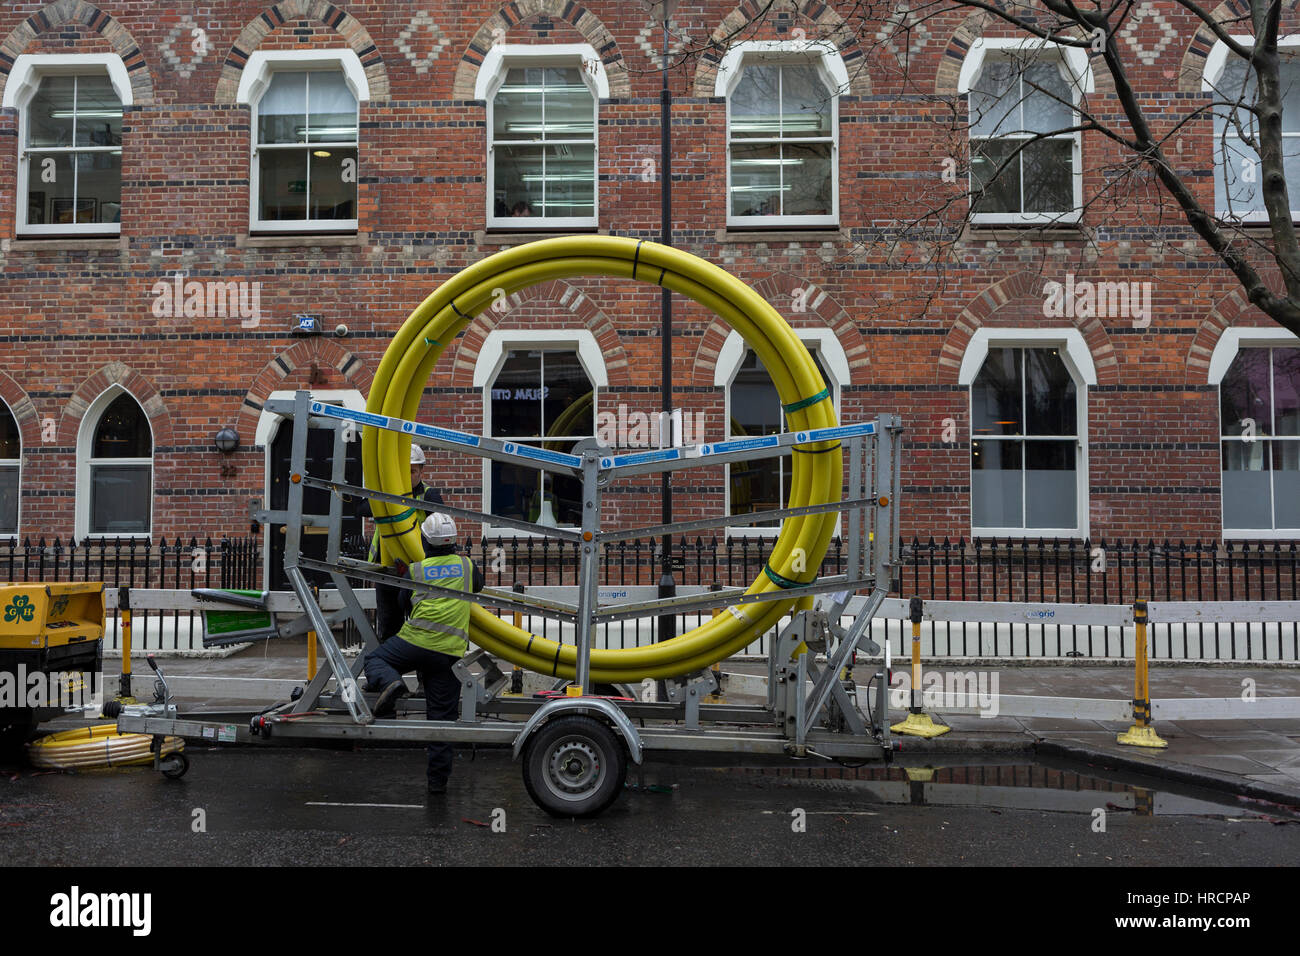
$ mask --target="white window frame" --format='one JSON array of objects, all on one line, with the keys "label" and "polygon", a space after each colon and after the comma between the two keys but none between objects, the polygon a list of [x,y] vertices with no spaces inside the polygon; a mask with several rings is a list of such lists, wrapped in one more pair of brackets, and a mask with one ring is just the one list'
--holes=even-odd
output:
[{"label": "white window frame", "polygon": [[[156,472],[155,457],[157,444],[148,415],[138,397],[118,383],[106,388],[90,405],[81,420],[76,441],[76,491],[74,511],[74,528],[76,538],[80,540],[90,539],[99,540],[121,538],[150,538],[156,511]],[[148,465],[150,469],[149,508],[150,527],[145,532],[90,532],[91,470],[95,464],[126,465]],[[91,459],[94,436],[104,412],[122,394],[129,395],[140,407],[143,418],[150,431],[151,456],[147,459],[137,458]]]},{"label": "white window frame", "polygon": [[[18,110],[18,156],[16,209],[15,213],[16,233],[20,236],[93,235],[120,235],[120,223],[29,224],[27,220],[29,173],[26,159],[29,121],[29,106],[43,79],[49,76],[106,74],[125,111],[134,103],[128,74],[121,57],[116,54],[94,54],[22,54],[17,57],[6,84],[0,107]],[[104,147],[97,150],[104,152],[125,147]],[[34,152],[45,152],[49,150],[38,149]]]},{"label": "white window frame", "polygon": [[[591,44],[496,44],[487,53],[477,74],[474,99],[486,101],[486,178],[485,214],[487,229],[529,230],[582,229],[598,227],[600,214],[600,156],[599,127],[600,101],[609,98],[608,77],[603,63]],[[494,99],[505,80],[508,69],[513,67],[575,65],[593,97],[593,201],[595,213],[592,217],[500,216],[495,215],[495,165],[493,161]]]},{"label": "white window frame", "polygon": [[958,385],[967,389],[968,444],[977,439],[970,431],[973,424],[972,385],[985,363],[990,348],[1008,348],[1031,349],[1056,348],[1076,386],[1076,528],[1000,528],[975,526],[974,521],[973,469],[969,447],[967,453],[968,494],[971,536],[1022,539],[1044,537],[1080,539],[1089,537],[1089,493],[1088,388],[1097,386],[1096,370],[1090,351],[1079,329],[1001,329],[979,328],[972,335],[959,370]]},{"label": "white window frame", "polygon": [[[839,97],[849,91],[849,75],[838,49],[829,41],[802,40],[744,41],[732,44],[720,64],[716,75],[714,96],[726,98],[726,192],[727,226],[749,228],[837,226],[840,218],[839,161]],[[732,95],[739,83],[745,66],[763,62],[775,65],[804,63],[814,65],[831,98],[831,155],[832,213],[824,216],[737,216],[732,214],[731,111]]]},{"label": "white window frame", "polygon": [[[496,330],[489,331],[476,361],[473,383],[474,387],[482,390],[483,423],[482,434],[492,435],[490,390],[504,365],[509,351],[532,350],[575,352],[584,371],[593,385],[593,427],[601,399],[601,390],[609,388],[604,354],[591,331],[586,329],[530,330]],[[482,459],[482,513],[490,514],[492,501],[491,460]],[[533,532],[485,523],[482,532],[483,536],[511,536],[526,537],[541,536]],[[577,527],[572,525],[558,525],[565,528]]]},{"label": "white window frame", "polygon": [[23,460],[23,443],[21,431],[17,417],[7,402],[0,398],[0,410],[9,415],[14,422],[19,444],[17,459],[0,459],[0,468],[17,466],[17,505],[15,519],[15,526],[13,531],[0,531],[0,540],[18,539],[22,523],[22,482]]},{"label": "white window frame", "polygon": [[[1201,90],[1217,97],[1215,87],[1220,83],[1230,52],[1223,40],[1218,40],[1205,59]],[[1219,136],[1213,133],[1212,158],[1214,168],[1216,201],[1215,215],[1219,218],[1242,223],[1268,223],[1268,215],[1266,210],[1239,215],[1231,214],[1228,209],[1217,209],[1217,193],[1222,171],[1222,163],[1213,157],[1218,148]],[[1279,50],[1289,49],[1297,52],[1297,63],[1300,64],[1300,34],[1293,34],[1278,37],[1277,44]],[[1252,35],[1234,35],[1230,38],[1240,45],[1252,49],[1256,38]],[[1294,205],[1300,192],[1300,182],[1288,184],[1288,191]],[[1293,221],[1300,222],[1300,209],[1293,208],[1291,212]],[[1284,133],[1283,138],[1300,138],[1300,132]]]},{"label": "white window frame", "polygon": [[[957,92],[969,96],[982,70],[989,53],[1013,56],[1019,54],[1026,56],[1042,53],[1057,58],[1058,69],[1073,93],[1075,108],[1072,113],[1072,126],[1080,122],[1077,106],[1080,95],[1094,91],[1094,81],[1086,49],[1050,43],[1037,37],[1014,38],[977,38],[967,53],[959,73]],[[1000,224],[1021,225],[1044,224],[1072,224],[1081,221],[1083,200],[1083,179],[1080,131],[1072,134],[1072,178],[1073,210],[1056,213],[971,213],[971,222],[975,224]],[[970,134],[968,130],[967,142],[969,148]],[[968,190],[973,188],[968,178]]]},{"label": "white window frame", "polygon": [[[1241,348],[1300,348],[1300,338],[1279,327],[1271,328],[1230,328],[1223,331],[1211,355],[1207,383],[1218,388]],[[1220,511],[1221,531],[1224,539],[1288,540],[1300,538],[1300,528],[1284,529],[1230,529],[1224,521],[1222,507],[1223,467],[1222,452],[1223,434],[1221,419],[1216,436],[1217,444],[1216,452],[1220,474],[1221,506]],[[1216,389],[1216,418],[1221,418],[1221,394]]]},{"label": "white window frame", "polygon": [[235,101],[250,108],[250,128],[249,223],[250,233],[289,232],[310,233],[357,232],[359,220],[311,219],[285,221],[260,219],[260,170],[258,160],[258,104],[269,86],[274,72],[342,72],[347,85],[357,101],[358,130],[356,146],[359,182],[361,158],[361,104],[370,100],[368,79],[357,55],[351,48],[324,50],[284,51],[256,51],[250,55],[242,74]]},{"label": "white window frame", "polygon": [[[844,348],[832,329],[824,328],[794,328],[794,333],[811,353],[815,351],[827,376],[832,402],[838,415],[842,407],[843,388],[852,383],[849,362]],[[732,330],[719,351],[714,374],[714,386],[722,388],[724,398],[722,440],[730,439],[731,405],[731,390],[749,347],[739,332]],[[774,538],[780,533],[782,526],[772,527],[741,526],[724,528],[724,536],[728,538]],[[724,513],[730,518],[730,464],[724,470]],[[840,518],[837,514],[834,535],[839,538],[841,530]]]}]

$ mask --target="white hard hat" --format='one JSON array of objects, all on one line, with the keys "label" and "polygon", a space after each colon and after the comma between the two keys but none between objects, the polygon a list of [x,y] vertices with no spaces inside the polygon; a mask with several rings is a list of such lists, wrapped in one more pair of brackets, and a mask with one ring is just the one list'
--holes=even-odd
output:
[{"label": "white hard hat", "polygon": [[426,462],[426,458],[422,448],[419,444],[412,443],[410,447],[410,465],[424,465]]},{"label": "white hard hat", "polygon": [[421,529],[423,536],[430,544],[438,545],[455,544],[457,535],[457,530],[454,520],[449,516],[440,512],[435,512],[430,514],[422,524]]}]

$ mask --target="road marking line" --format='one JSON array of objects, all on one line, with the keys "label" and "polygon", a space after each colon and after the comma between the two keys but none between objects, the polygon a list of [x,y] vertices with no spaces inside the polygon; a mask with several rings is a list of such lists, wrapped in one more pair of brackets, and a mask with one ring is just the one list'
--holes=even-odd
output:
[{"label": "road marking line", "polygon": [[392,808],[424,809],[424,804],[406,804],[362,803],[322,802],[308,802],[304,805],[311,806],[348,807]]},{"label": "road marking line", "polygon": [[[876,816],[879,812],[863,811],[805,811],[805,815],[855,816]],[[763,810],[761,813],[768,815],[776,814],[783,815],[789,815],[782,811]]]}]

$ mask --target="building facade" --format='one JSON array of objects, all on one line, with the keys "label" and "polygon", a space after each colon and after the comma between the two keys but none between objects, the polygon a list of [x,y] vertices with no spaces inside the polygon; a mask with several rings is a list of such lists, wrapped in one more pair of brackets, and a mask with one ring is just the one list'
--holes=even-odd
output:
[{"label": "building facade", "polygon": [[[246,529],[249,499],[274,500],[284,481],[285,432],[263,406],[298,389],[360,408],[388,342],[409,312],[448,276],[494,252],[547,235],[587,232],[659,238],[661,32],[636,2],[220,0],[205,3],[60,0],[3,4],[0,33],[0,536],[212,536]],[[1150,180],[1115,175],[1125,157],[1100,134],[1069,132],[1083,103],[1095,115],[1119,114],[1105,66],[1082,50],[1038,47],[960,5],[915,23],[902,6],[885,20],[845,20],[833,3],[682,2],[669,25],[674,243],[748,281],[787,318],[818,361],[843,421],[896,411],[906,423],[903,533],[934,537],[1300,539],[1300,342],[1249,305],[1241,288]],[[621,445],[651,443],[660,385],[659,288],[605,279],[571,279],[499,296],[441,356],[425,395],[421,421],[566,448],[592,435]],[[1200,202],[1251,223],[1261,217],[1244,144],[1213,111],[1214,89],[1240,79],[1207,29],[1176,5],[1152,2],[1113,41],[1129,48],[1134,83],[1162,120],[1203,111],[1179,129],[1175,155]],[[760,362],[718,318],[679,297],[672,341],[673,403],[686,411],[687,438],[714,440],[781,429],[780,404]],[[435,453],[424,476],[451,504],[561,524],[574,519],[576,490],[562,479]],[[744,471],[696,470],[673,478],[676,518],[779,507],[790,473],[776,464]],[[612,507],[625,522],[653,523],[660,513],[657,482],[614,488]],[[967,179],[986,188],[968,223],[961,194]]]}]

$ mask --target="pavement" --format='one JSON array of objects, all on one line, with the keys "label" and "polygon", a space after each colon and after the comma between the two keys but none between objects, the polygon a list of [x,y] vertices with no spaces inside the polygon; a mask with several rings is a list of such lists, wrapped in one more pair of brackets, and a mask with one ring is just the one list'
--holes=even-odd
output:
[{"label": "pavement", "polygon": [[[1156,731],[1169,745],[1165,750],[1150,750],[1117,744],[1115,735],[1128,729],[1131,722],[1033,717],[949,715],[935,719],[952,727],[952,732],[930,741],[909,737],[901,740],[904,761],[925,761],[930,755],[1031,755],[1157,778],[1292,807],[1300,807],[1300,717],[1281,719],[1186,720],[1157,722]],[[1051,664],[948,661],[934,663],[938,668],[983,671],[996,676],[1000,694],[1126,700],[1133,695],[1133,664],[1068,661]],[[1152,698],[1239,698],[1248,686],[1259,698],[1300,697],[1300,667],[1268,665],[1201,665],[1155,661],[1150,665]],[[277,640],[249,646],[223,657],[169,658],[162,662],[167,677],[250,678],[302,681],[306,675],[306,646],[303,640]],[[181,710],[227,708],[240,704],[266,705],[270,699],[205,700],[183,697]],[[148,698],[152,675],[138,661],[133,689],[140,700]],[[723,670],[740,673],[765,673],[765,664],[727,661]],[[106,687],[117,687],[112,663],[106,661]],[[727,698],[739,704],[758,700],[734,694]],[[868,676],[860,666],[859,680]]]}]

